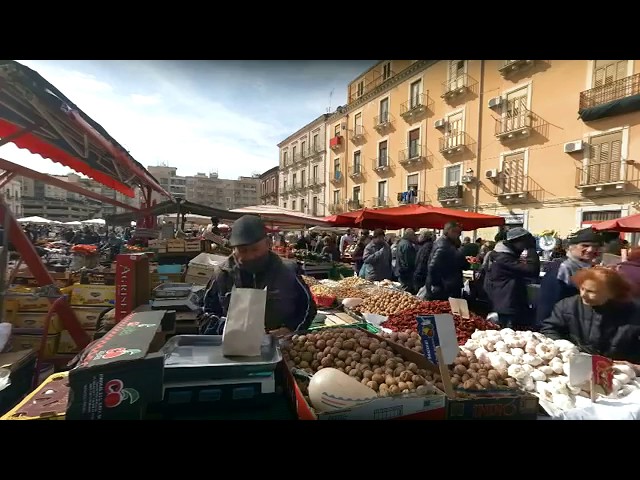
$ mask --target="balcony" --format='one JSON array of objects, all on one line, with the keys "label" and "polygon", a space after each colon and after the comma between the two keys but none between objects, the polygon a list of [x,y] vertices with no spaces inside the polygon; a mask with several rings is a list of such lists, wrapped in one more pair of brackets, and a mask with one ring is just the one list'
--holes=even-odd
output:
[{"label": "balcony", "polygon": [[424,204],[426,195],[424,191],[414,189],[406,191],[397,193],[397,201],[399,205],[416,204]]},{"label": "balcony", "polygon": [[502,172],[496,180],[494,194],[502,203],[509,203],[524,202],[528,200],[530,193],[533,189],[531,187],[531,181],[528,175],[506,175]]},{"label": "balcony", "polygon": [[388,75],[384,76],[383,74],[378,72],[370,72],[371,74],[369,77],[364,79],[364,87],[362,93],[358,94],[357,87],[354,83],[354,90],[349,96],[348,102],[349,104],[357,100],[381,85],[394,76],[395,76],[395,71],[390,71]]},{"label": "balcony", "polygon": [[304,162],[305,161],[305,157],[303,153],[304,152],[302,152],[294,154],[292,160],[293,160],[293,164],[296,165]]},{"label": "balcony", "polygon": [[361,163],[355,163],[357,164],[350,165],[349,168],[349,177],[354,179],[356,178],[363,177],[364,175],[364,171],[363,167]]},{"label": "balcony", "polygon": [[340,170],[337,170],[330,173],[330,182],[334,184],[341,184],[343,181],[344,176]]},{"label": "balcony", "polygon": [[415,118],[426,112],[428,103],[428,94],[423,93],[414,96],[405,102],[400,105],[400,116],[407,121],[411,121]]},{"label": "balcony", "polygon": [[474,78],[467,74],[463,74],[443,82],[442,87],[443,93],[441,94],[441,98],[448,102],[454,101],[465,94],[474,90],[478,83]]},{"label": "balcony", "polygon": [[357,143],[361,142],[365,137],[365,133],[366,135],[365,129],[363,125],[355,125],[353,129],[349,130],[350,134],[350,138],[352,142]]},{"label": "balcony", "polygon": [[639,180],[639,172],[637,165],[634,161],[617,161],[613,162],[591,163],[585,166],[577,167],[576,172],[576,187],[583,195],[612,195],[629,193],[631,189],[637,192]]},{"label": "balcony", "polygon": [[330,148],[334,151],[339,150],[343,143],[343,137],[339,135],[335,136],[330,139]]},{"label": "balcony", "polygon": [[372,159],[372,169],[376,172],[380,174],[381,173],[389,172],[392,168],[393,164],[391,160],[388,155],[380,156]]},{"label": "balcony", "polygon": [[504,142],[512,141],[528,137],[535,131],[541,131],[546,124],[543,119],[523,106],[521,106],[517,114],[509,113],[504,114],[499,118],[495,118],[495,137]]},{"label": "balcony", "polygon": [[351,199],[347,202],[347,206],[348,210],[352,211],[359,210],[363,208],[363,206],[359,199]]},{"label": "balcony", "polygon": [[437,197],[438,201],[445,205],[459,205],[462,203],[464,190],[462,185],[455,185],[451,186],[441,187],[437,189]]},{"label": "balcony", "polygon": [[308,182],[308,187],[314,189],[319,187],[323,185],[325,181],[321,181],[320,177],[309,177]]},{"label": "balcony", "polygon": [[297,191],[303,190],[307,188],[309,186],[307,182],[302,180],[300,180],[296,182],[294,189]]},{"label": "balcony", "polygon": [[439,140],[439,151],[444,155],[452,155],[456,154],[461,153],[467,148],[470,142],[468,137],[465,132],[459,132],[457,133],[449,133],[442,136]]},{"label": "balcony", "polygon": [[535,60],[504,60],[502,66],[498,69],[501,75],[505,78],[507,78],[516,72],[530,67],[534,65]]},{"label": "balcony", "polygon": [[324,141],[320,141],[317,145],[312,145],[308,150],[308,158],[309,158],[313,161],[320,160],[321,156],[320,154],[325,150],[324,146]]},{"label": "balcony", "polygon": [[374,128],[378,133],[382,134],[390,129],[395,122],[395,118],[390,112],[384,112],[380,115],[374,117]]},{"label": "balcony", "polygon": [[404,166],[409,166],[419,164],[426,161],[429,156],[428,151],[425,146],[421,145],[413,145],[406,149],[399,151],[399,155],[398,159],[400,164]]},{"label": "balcony", "polygon": [[377,197],[373,197],[372,202],[372,208],[383,208],[390,207],[391,205],[391,201],[390,203],[389,197],[383,196],[379,196]]},{"label": "balcony", "polygon": [[628,113],[640,110],[640,73],[622,79],[602,85],[580,93],[579,106],[579,116],[585,122],[607,117]]},{"label": "balcony", "polygon": [[336,203],[328,205],[328,210],[331,215],[340,214],[340,213],[344,213],[345,209],[345,207],[343,203]]}]

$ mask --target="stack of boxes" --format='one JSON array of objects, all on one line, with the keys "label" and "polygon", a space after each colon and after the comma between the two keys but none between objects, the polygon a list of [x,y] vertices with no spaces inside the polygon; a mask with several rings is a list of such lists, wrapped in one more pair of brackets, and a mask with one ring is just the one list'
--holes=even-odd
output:
[{"label": "stack of boxes", "polygon": [[173,253],[196,252],[202,252],[202,241],[198,239],[158,239],[156,240],[148,240],[148,247],[158,253]]}]

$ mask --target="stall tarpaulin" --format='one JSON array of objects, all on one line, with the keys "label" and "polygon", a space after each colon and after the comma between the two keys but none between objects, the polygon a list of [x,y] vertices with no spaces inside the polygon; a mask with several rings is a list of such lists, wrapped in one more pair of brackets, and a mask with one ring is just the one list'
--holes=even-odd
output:
[{"label": "stall tarpaulin", "polygon": [[592,228],[597,231],[631,232],[640,232],[640,213],[612,220],[593,222]]},{"label": "stall tarpaulin", "polygon": [[229,210],[236,214],[242,214],[257,215],[263,218],[264,221],[274,226],[287,226],[296,225],[301,227],[320,226],[330,226],[324,219],[305,214],[301,212],[297,212],[272,205],[258,205]]},{"label": "stall tarpaulin", "polygon": [[357,228],[356,220],[362,212],[367,211],[366,207],[365,209],[337,214],[323,218],[323,220],[329,224],[334,227],[338,227]]},{"label": "stall tarpaulin", "polygon": [[466,232],[482,228],[503,226],[506,222],[503,217],[438,207],[418,205],[405,205],[403,206],[372,210],[363,210],[354,222],[359,226],[371,229],[375,228],[396,229],[412,227],[417,228],[431,228],[442,229],[447,222],[455,221],[459,223]]}]

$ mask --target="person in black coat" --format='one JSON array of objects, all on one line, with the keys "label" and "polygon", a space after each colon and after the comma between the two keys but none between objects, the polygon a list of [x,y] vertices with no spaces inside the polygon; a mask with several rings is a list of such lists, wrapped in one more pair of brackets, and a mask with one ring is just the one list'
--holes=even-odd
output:
[{"label": "person in black coat", "polygon": [[[518,226],[509,230],[505,241],[499,242],[489,256],[485,264],[486,272],[484,282],[484,289],[490,301],[491,307],[494,312],[498,313],[500,325],[504,327],[522,325],[528,325],[531,321],[531,314],[529,306],[527,287],[528,283],[538,277],[540,269],[540,260],[535,249],[535,238],[525,229]],[[526,249],[526,258],[522,261],[521,256]]]},{"label": "person in black coat", "polygon": [[420,247],[417,254],[415,262],[416,266],[414,276],[414,285],[417,290],[425,286],[427,275],[428,263],[433,246],[433,238],[430,232],[420,234],[419,241]]},{"label": "person in black coat", "polygon": [[563,339],[570,341],[586,353],[601,355],[619,361],[630,362],[637,372],[640,361],[640,305],[632,299],[630,286],[618,272],[604,267],[594,267],[579,270],[572,278],[573,283],[579,288],[579,294],[562,300],[556,304],[549,318],[544,320],[540,332],[553,340]]},{"label": "person in black coat", "polygon": [[460,225],[455,222],[449,222],[444,227],[444,234],[434,242],[433,247],[428,264],[426,286],[428,300],[446,300],[450,297],[457,298],[461,297],[463,285],[463,271],[469,267],[468,263],[459,250],[460,242],[459,238],[462,232]]},{"label": "person in black coat", "polygon": [[589,227],[578,231],[567,238],[568,247],[567,258],[563,261],[552,262],[542,278],[536,304],[536,323],[541,324],[543,320],[549,317],[555,305],[561,300],[578,294],[578,290],[570,278],[581,269],[591,267],[599,255],[603,242],[602,236]]},{"label": "person in black coat", "polygon": [[404,233],[403,237],[398,243],[396,257],[398,276],[400,282],[403,288],[410,293],[415,294],[417,291],[413,282],[413,278],[416,266],[417,251],[415,245],[417,238],[413,229],[407,228]]}]

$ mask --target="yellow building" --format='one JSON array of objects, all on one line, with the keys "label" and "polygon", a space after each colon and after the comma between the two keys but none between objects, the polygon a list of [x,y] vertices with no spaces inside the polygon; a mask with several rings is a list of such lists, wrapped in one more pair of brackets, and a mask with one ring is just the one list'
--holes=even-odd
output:
[{"label": "yellow building", "polygon": [[[328,139],[327,191],[326,202],[331,213],[352,209],[422,202],[428,204],[505,216],[508,224],[524,226],[535,233],[545,229],[554,229],[564,234],[580,226],[636,212],[640,150],[640,73],[634,74],[636,61],[566,60],[551,61],[525,60],[468,60],[416,61],[384,60],[348,85],[348,104],[327,119]],[[484,237],[495,234],[495,228],[477,234]]]}]

